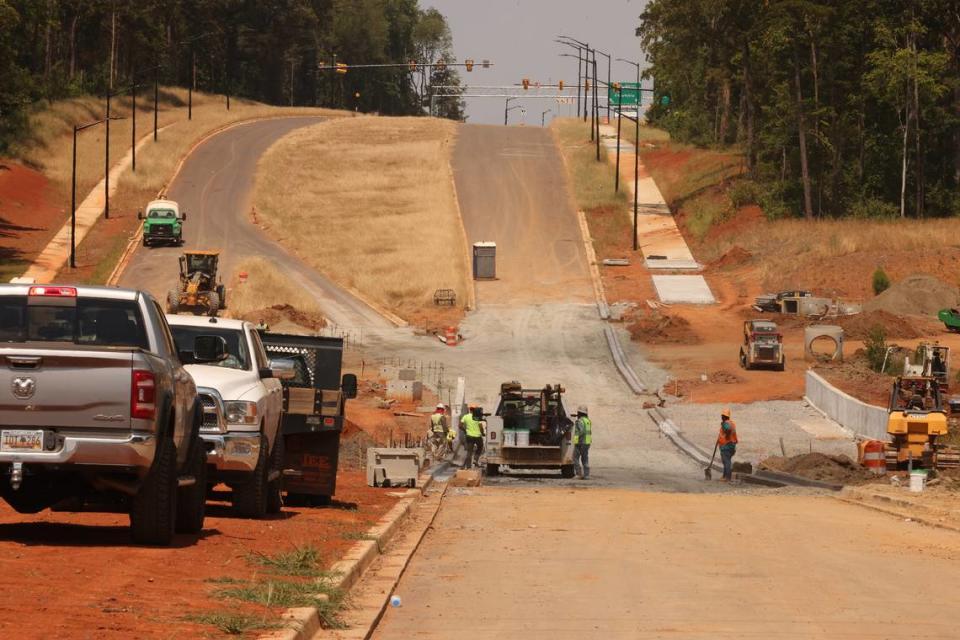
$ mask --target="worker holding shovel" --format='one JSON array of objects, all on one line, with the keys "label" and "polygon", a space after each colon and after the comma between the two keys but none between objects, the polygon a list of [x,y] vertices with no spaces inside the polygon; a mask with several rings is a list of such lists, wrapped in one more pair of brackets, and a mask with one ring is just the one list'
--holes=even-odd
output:
[{"label": "worker holding shovel", "polygon": [[717,443],[721,456],[723,467],[723,481],[728,482],[732,481],[732,460],[735,454],[738,441],[735,422],[731,419],[731,412],[729,408],[723,408],[721,415],[721,425],[718,436]]}]

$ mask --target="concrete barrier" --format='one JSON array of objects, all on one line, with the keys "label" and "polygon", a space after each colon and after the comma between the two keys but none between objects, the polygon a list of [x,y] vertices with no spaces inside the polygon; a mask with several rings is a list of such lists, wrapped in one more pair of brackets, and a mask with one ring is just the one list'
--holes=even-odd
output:
[{"label": "concrete barrier", "polygon": [[888,413],[886,409],[865,403],[836,388],[812,370],[806,370],[805,397],[808,402],[828,417],[858,436],[870,439],[886,441],[890,439],[887,432]]}]

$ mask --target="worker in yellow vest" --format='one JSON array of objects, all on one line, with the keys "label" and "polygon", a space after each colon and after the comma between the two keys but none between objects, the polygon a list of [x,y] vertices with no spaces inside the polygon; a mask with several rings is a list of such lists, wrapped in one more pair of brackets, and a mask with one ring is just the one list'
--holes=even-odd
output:
[{"label": "worker in yellow vest", "polygon": [[574,449],[574,465],[575,471],[578,477],[585,479],[589,479],[589,450],[592,443],[592,423],[588,415],[588,408],[584,405],[578,406],[576,421],[574,427],[573,441]]},{"label": "worker in yellow vest", "polygon": [[485,433],[485,424],[481,407],[472,406],[470,411],[461,418],[461,425],[465,435],[466,451],[466,457],[463,466],[464,469],[469,469],[473,465],[479,466],[480,457],[483,451],[483,440]]},{"label": "worker in yellow vest", "polygon": [[439,402],[436,406],[435,412],[430,415],[430,421],[428,427],[428,441],[434,455],[439,456],[444,455],[447,441],[448,422],[447,422],[445,405]]}]

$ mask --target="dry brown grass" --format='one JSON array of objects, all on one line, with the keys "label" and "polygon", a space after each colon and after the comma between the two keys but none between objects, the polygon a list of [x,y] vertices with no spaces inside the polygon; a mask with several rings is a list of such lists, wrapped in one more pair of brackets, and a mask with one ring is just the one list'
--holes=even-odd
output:
[{"label": "dry brown grass", "polygon": [[271,147],[260,161],[255,198],[257,211],[270,233],[320,271],[407,319],[417,310],[431,305],[435,288],[454,288],[460,305],[467,299],[468,276],[465,270],[463,229],[457,210],[449,162],[457,125],[437,119],[365,117],[333,120],[292,132]]},{"label": "dry brown grass", "polygon": [[248,276],[247,281],[241,285],[236,278],[228,292],[226,315],[255,322],[265,318],[271,325],[277,322],[278,317],[315,329],[324,325],[322,312],[315,299],[296,286],[269,261],[259,257],[253,257],[240,261],[234,273],[246,272]]}]

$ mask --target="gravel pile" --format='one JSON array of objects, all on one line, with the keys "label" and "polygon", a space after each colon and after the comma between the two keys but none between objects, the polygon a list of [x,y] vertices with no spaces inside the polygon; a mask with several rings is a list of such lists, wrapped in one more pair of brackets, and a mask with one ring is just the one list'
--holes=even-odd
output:
[{"label": "gravel pile", "polygon": [[870,471],[858,464],[846,455],[828,455],[817,452],[788,457],[775,456],[765,459],[760,464],[760,468],[783,472],[814,480],[836,484],[858,484],[870,481],[875,477]]},{"label": "gravel pile", "polygon": [[913,275],[894,284],[888,289],[863,305],[863,312],[883,311],[897,315],[934,315],[943,308],[957,307],[960,300],[960,293],[956,287],[929,275]]}]

